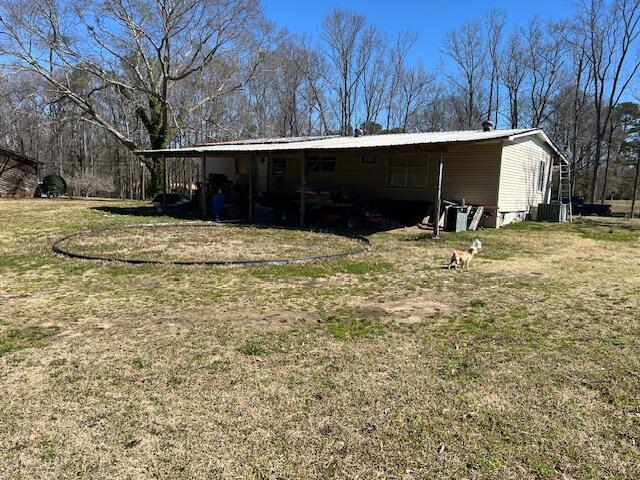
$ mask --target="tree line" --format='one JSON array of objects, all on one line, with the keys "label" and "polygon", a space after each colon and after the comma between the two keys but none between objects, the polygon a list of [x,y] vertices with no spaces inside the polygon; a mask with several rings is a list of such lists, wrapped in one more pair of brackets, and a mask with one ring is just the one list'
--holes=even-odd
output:
[{"label": "tree line", "polygon": [[[635,97],[638,92],[640,0],[585,0],[575,5],[575,16],[555,22],[536,15],[523,25],[510,23],[508,12],[496,10],[452,28],[439,45],[440,63],[431,71],[413,57],[419,31],[390,32],[370,23],[364,13],[335,9],[320,20],[317,31],[302,36],[279,28],[266,17],[259,0],[84,0],[73,2],[57,0],[5,0],[0,7],[0,134],[5,145],[44,162],[46,171],[64,174],[78,193],[114,192],[126,198],[157,191],[165,174],[161,159],[144,159],[144,168],[131,151],[141,148],[163,148],[234,139],[282,136],[351,135],[356,127],[368,134],[476,129],[487,119],[502,128],[543,127],[572,164],[574,191],[594,202],[612,195],[628,199],[633,193],[638,146],[637,133],[640,111]],[[172,177],[186,183],[197,177],[197,166],[186,162],[172,166]]]}]

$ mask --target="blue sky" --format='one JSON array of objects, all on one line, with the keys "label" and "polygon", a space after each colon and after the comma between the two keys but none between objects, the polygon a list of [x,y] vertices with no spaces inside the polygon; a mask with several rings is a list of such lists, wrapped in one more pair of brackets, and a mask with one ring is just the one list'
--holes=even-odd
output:
[{"label": "blue sky", "polygon": [[390,33],[400,30],[413,30],[420,33],[420,37],[411,55],[412,60],[421,59],[427,67],[435,67],[440,54],[439,49],[447,31],[467,20],[480,17],[493,7],[507,11],[509,24],[525,24],[531,16],[538,13],[541,17],[557,20],[571,16],[574,10],[569,0],[537,0],[531,1],[511,0],[444,0],[440,1],[418,0],[314,0],[309,1],[293,0],[262,0],[267,15],[281,27],[285,27],[294,32],[314,34],[318,31],[321,18],[333,8],[355,10],[366,14],[371,23]]}]

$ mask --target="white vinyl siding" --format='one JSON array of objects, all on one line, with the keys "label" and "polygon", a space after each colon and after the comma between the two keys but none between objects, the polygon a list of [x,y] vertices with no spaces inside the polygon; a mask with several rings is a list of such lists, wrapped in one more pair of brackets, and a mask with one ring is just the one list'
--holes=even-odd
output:
[{"label": "white vinyl siding", "polygon": [[552,163],[551,150],[542,141],[536,138],[527,138],[503,145],[498,206],[500,212],[526,212],[544,201],[544,198]]}]

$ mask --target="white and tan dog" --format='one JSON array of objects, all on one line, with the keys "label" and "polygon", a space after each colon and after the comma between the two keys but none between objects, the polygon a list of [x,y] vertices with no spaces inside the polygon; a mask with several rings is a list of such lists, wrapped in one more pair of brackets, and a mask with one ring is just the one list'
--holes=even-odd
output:
[{"label": "white and tan dog", "polygon": [[468,268],[474,256],[478,251],[482,249],[482,244],[479,239],[475,239],[467,251],[455,250],[452,254],[449,266],[449,269],[454,268],[456,269],[460,267],[464,269]]}]

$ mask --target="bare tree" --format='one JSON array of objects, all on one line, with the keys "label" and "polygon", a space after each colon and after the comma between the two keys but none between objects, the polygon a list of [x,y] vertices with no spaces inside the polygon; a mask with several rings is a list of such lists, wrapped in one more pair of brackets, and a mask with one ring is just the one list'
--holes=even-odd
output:
[{"label": "bare tree", "polygon": [[[260,59],[245,50],[247,41],[255,37],[260,11],[255,0],[114,0],[107,2],[88,0],[73,7],[58,0],[7,0],[0,8],[0,24],[5,30],[0,47],[0,53],[10,60],[13,69],[31,71],[44,79],[58,96],[74,103],[82,112],[85,119],[105,129],[132,151],[140,145],[101,111],[100,100],[106,101],[105,96],[124,96],[133,107],[136,116],[148,133],[148,144],[153,148],[166,148],[171,138],[172,105],[171,100],[172,89],[175,85],[213,65],[224,55],[234,56],[237,62],[248,64],[248,75],[254,72]],[[234,73],[220,82],[220,86],[200,101],[207,102],[239,88],[247,79]],[[151,173],[151,190],[157,190],[163,164],[157,159],[149,159],[146,164]],[[74,70],[87,76],[88,83],[80,87],[72,81]],[[43,48],[49,52],[49,56],[42,57]]]},{"label": "bare tree", "polygon": [[361,84],[362,112],[363,118],[362,127],[367,134],[380,133],[381,127],[378,123],[378,119],[385,104],[385,98],[389,93],[389,76],[390,70],[388,64],[389,52],[383,43],[381,38],[378,38],[375,45],[372,45],[374,52],[372,60],[365,66],[360,80]]},{"label": "bare tree", "polygon": [[521,35],[517,32],[512,32],[509,37],[505,48],[502,57],[501,79],[507,90],[509,102],[509,121],[510,127],[514,129],[519,128],[521,115],[522,105],[521,91],[526,76],[525,59],[525,52],[521,42]]},{"label": "bare tree", "polygon": [[463,24],[460,28],[448,32],[442,51],[454,61],[458,71],[449,76],[450,81],[459,93],[463,101],[464,108],[462,122],[462,127],[470,129],[477,125],[482,108],[481,101],[483,96],[486,71],[487,50],[483,41],[482,25],[477,20]]},{"label": "bare tree", "polygon": [[332,83],[337,96],[340,131],[341,135],[348,135],[352,127],[352,118],[356,104],[357,92],[360,80],[372,57],[377,40],[378,32],[371,26],[367,25],[365,16],[356,12],[339,10],[335,9],[323,18],[321,36],[327,48],[326,52],[331,64],[335,70],[335,77]]},{"label": "bare tree", "polygon": [[415,122],[414,118],[419,111],[426,108],[429,104],[430,100],[429,93],[430,87],[435,83],[435,79],[433,75],[429,75],[420,64],[414,67],[405,69],[402,76],[401,91],[399,96],[400,102],[399,117],[397,121],[398,129],[402,132],[407,132],[410,124]]},{"label": "bare tree", "polygon": [[442,131],[447,129],[449,124],[446,91],[445,87],[437,82],[437,77],[432,74],[432,80],[428,87],[428,102],[416,111],[410,124],[410,129],[417,131]]},{"label": "bare tree", "polygon": [[306,74],[309,55],[304,43],[295,36],[284,34],[279,40],[276,48],[270,58],[263,66],[262,70],[249,84],[249,90],[256,98],[255,105],[256,115],[260,125],[258,136],[275,135],[284,137],[301,135],[310,121],[306,115],[312,115],[311,110],[306,106],[305,94],[307,78]]},{"label": "bare tree", "polygon": [[301,92],[305,99],[309,109],[307,134],[311,134],[313,129],[312,123],[314,117],[317,117],[319,126],[317,131],[321,134],[327,134],[330,130],[328,110],[328,105],[329,101],[327,93],[330,83],[329,67],[322,53],[319,50],[306,47],[304,57],[300,58],[298,66],[304,74],[306,80],[304,90]]},{"label": "bare tree", "polygon": [[[524,28],[509,26],[502,11],[490,11],[486,16],[453,29],[444,40],[442,51],[449,61],[441,61],[433,71],[442,72],[437,78],[409,55],[418,35],[410,32],[383,32],[369,25],[364,15],[336,10],[324,19],[319,39],[277,31],[262,15],[258,0],[98,0],[6,0],[0,4],[0,142],[46,163],[41,171],[75,178],[80,171],[113,178],[114,188],[121,197],[140,197],[145,183],[156,187],[164,173],[159,159],[147,160],[147,175],[131,150],[138,147],[181,147],[203,142],[266,136],[291,136],[336,133],[349,134],[356,124],[371,134],[419,130],[476,129],[480,120],[489,119],[515,127],[541,126],[571,159],[574,183],[579,194],[612,190],[621,196],[632,193],[629,169],[619,153],[621,129],[615,113],[638,74],[637,39],[640,29],[638,0],[581,0],[583,7],[576,16],[556,25],[536,16]],[[200,174],[194,162],[169,165],[170,186],[183,189]]]},{"label": "bare tree", "polygon": [[499,89],[500,83],[500,57],[499,50],[506,21],[506,15],[504,11],[496,10],[492,10],[486,15],[488,56],[490,65],[489,84],[489,96],[487,104],[487,109],[486,120],[494,119],[495,125],[498,125],[498,114],[500,107],[500,93]]},{"label": "bare tree", "polygon": [[573,192],[577,172],[587,151],[590,147],[592,142],[584,139],[584,126],[587,122],[585,115],[587,103],[589,99],[588,94],[588,89],[590,88],[591,78],[590,71],[588,65],[585,45],[577,42],[573,38],[568,42],[570,46],[572,64],[571,75],[572,81],[570,110],[571,114],[570,124],[571,126],[570,139],[567,146],[571,156],[571,171],[572,171],[570,191]]},{"label": "bare tree", "polygon": [[398,103],[398,98],[404,69],[405,69],[408,55],[418,38],[418,34],[410,31],[401,31],[396,36],[387,56],[388,61],[386,70],[386,74],[388,78],[388,83],[386,95],[386,115],[385,128],[388,132],[391,128],[391,120],[394,115],[394,111]]},{"label": "bare tree", "polygon": [[112,192],[114,188],[114,181],[113,177],[107,176],[103,176],[89,170],[72,175],[69,179],[69,185],[81,195],[88,197],[95,195],[98,192]]},{"label": "bare tree", "polygon": [[595,203],[597,181],[601,160],[603,143],[613,110],[619,102],[640,67],[640,58],[632,57],[640,32],[640,3],[636,0],[614,0],[611,4],[605,0],[589,0],[584,3],[582,13],[578,19],[577,28],[581,35],[581,40],[586,46],[585,50],[593,79],[593,91],[592,95],[595,115],[595,150],[592,166],[590,193],[590,201]]},{"label": "bare tree", "polygon": [[527,33],[527,52],[526,63],[528,71],[527,82],[529,90],[530,122],[530,127],[540,127],[549,117],[551,113],[552,99],[562,82],[563,68],[565,57],[565,44],[563,40],[561,28],[549,23],[543,23],[539,17],[535,17],[530,21]]}]

